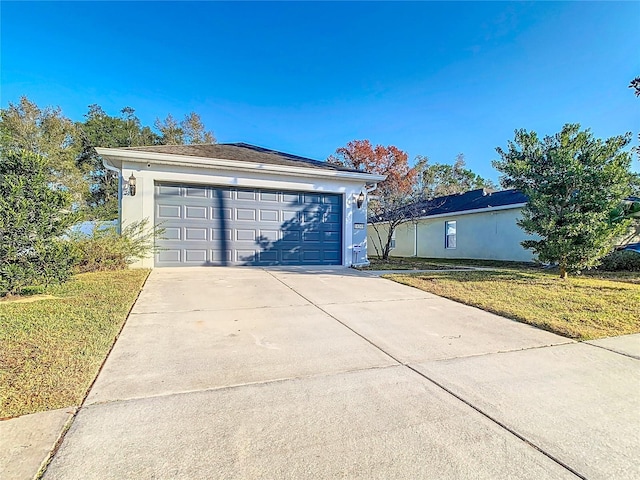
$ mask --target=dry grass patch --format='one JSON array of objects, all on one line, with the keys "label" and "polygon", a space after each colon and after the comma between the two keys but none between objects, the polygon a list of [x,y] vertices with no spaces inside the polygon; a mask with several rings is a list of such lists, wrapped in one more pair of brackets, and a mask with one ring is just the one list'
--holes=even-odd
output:
[{"label": "dry grass patch", "polygon": [[447,272],[409,275],[389,275],[388,278],[466,304],[551,331],[567,337],[582,340],[636,333],[640,333],[640,284],[636,283],[637,277],[618,276],[611,279],[598,278],[594,276],[571,278],[563,281],[554,274],[532,270],[517,270]]},{"label": "dry grass patch", "polygon": [[124,270],[76,275],[66,284],[47,288],[47,298],[29,302],[4,301],[0,303],[0,418],[10,417],[80,404],[114,341],[149,272],[145,270]]}]

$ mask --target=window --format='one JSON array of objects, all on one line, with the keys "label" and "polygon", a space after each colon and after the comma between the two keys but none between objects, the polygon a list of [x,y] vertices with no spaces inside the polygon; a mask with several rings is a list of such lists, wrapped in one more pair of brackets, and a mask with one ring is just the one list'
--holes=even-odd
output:
[{"label": "window", "polygon": [[394,229],[394,233],[393,231],[392,236],[390,244],[390,249],[395,249],[396,247],[396,232]]},{"label": "window", "polygon": [[456,221],[445,221],[445,248],[450,249],[456,249]]}]

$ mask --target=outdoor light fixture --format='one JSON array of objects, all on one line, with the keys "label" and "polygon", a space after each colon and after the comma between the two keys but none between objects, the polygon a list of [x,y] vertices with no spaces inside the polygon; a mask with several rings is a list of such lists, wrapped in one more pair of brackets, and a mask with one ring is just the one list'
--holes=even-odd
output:
[{"label": "outdoor light fixture", "polygon": [[129,192],[130,196],[135,196],[136,192],[136,179],[134,175],[132,173],[128,180],[128,184]]},{"label": "outdoor light fixture", "polygon": [[358,209],[360,209],[362,206],[364,202],[365,198],[365,196],[364,192],[361,191],[357,198],[356,204]]}]

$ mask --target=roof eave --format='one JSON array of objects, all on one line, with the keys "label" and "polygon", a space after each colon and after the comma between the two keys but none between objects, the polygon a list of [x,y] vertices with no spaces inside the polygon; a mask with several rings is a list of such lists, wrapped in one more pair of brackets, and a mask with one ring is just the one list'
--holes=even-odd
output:
[{"label": "roof eave", "polygon": [[347,180],[359,180],[369,182],[376,182],[384,180],[385,176],[366,173],[341,171],[337,170],[326,170],[318,168],[280,165],[212,158],[173,154],[159,153],[136,150],[97,147],[96,150],[98,154],[108,161],[111,166],[121,169],[123,160],[135,163],[146,163],[225,170],[236,170],[256,172],[262,172],[270,174],[286,174],[294,176],[337,178]]}]

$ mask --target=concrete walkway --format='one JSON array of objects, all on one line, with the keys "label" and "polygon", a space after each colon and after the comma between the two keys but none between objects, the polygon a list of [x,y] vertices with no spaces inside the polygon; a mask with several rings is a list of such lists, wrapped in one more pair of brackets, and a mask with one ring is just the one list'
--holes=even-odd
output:
[{"label": "concrete walkway", "polygon": [[205,269],[166,269],[153,271],[115,347],[44,477],[50,479],[193,478],[354,478],[533,479],[554,478],[640,478],[640,380],[638,359],[625,353],[635,351],[640,335],[593,344],[579,343],[365,273],[342,268],[294,269],[209,268]]}]

